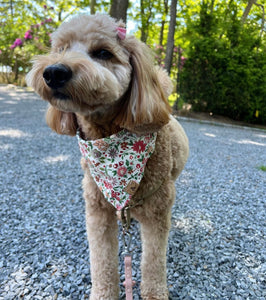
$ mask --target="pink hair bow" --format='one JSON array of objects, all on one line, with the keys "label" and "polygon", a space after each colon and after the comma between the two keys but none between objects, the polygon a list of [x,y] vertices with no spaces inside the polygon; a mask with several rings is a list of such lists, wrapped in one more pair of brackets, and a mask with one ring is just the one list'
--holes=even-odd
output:
[{"label": "pink hair bow", "polygon": [[122,27],[117,27],[116,29],[118,37],[122,40],[124,40],[126,36],[126,29]]}]

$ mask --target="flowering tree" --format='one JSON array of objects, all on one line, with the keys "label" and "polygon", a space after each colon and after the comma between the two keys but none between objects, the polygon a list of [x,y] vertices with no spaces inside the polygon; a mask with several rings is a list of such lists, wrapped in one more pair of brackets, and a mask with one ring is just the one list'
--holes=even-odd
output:
[{"label": "flowering tree", "polygon": [[5,15],[0,15],[0,22],[1,32],[3,32],[0,42],[0,63],[3,71],[6,67],[11,68],[13,72],[3,72],[7,82],[17,81],[19,77],[19,73],[25,73],[29,67],[29,63],[32,57],[36,54],[43,53],[46,48],[50,46],[50,34],[58,24],[53,21],[55,14],[53,6],[49,7],[45,5],[37,8],[26,0],[27,1],[14,1],[14,4],[12,8],[6,4],[4,8],[6,11]]},{"label": "flowering tree", "polygon": [[[19,75],[28,72],[30,61],[34,55],[45,53],[50,46],[50,35],[58,26],[61,22],[72,14],[88,5],[89,0],[52,0],[48,1],[16,0],[2,2],[1,6],[0,23],[1,36],[0,43],[0,70],[5,77],[5,81],[10,82],[18,81]],[[9,68],[14,72],[2,72]]]}]

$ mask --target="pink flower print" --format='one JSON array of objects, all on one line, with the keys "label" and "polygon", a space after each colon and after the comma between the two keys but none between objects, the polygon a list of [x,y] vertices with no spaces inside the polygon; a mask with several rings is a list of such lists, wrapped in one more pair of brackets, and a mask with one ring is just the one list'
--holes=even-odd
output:
[{"label": "pink flower print", "polygon": [[144,151],[146,146],[146,144],[142,141],[139,141],[135,142],[133,146],[133,150],[138,153],[140,153]]},{"label": "pink flower print", "polygon": [[119,195],[119,193],[114,191],[111,192],[112,197],[118,200],[119,201],[120,200]]},{"label": "pink flower print", "polygon": [[117,172],[118,176],[123,177],[127,172],[127,168],[123,166],[123,167],[118,168]]},{"label": "pink flower print", "polygon": [[148,158],[144,158],[142,162],[143,165],[147,165],[146,164],[148,160]]},{"label": "pink flower print", "polygon": [[136,167],[138,169],[140,169],[141,165],[140,167],[140,164],[137,164]]},{"label": "pink flower print", "polygon": [[112,189],[113,187],[111,183],[106,181],[104,181],[104,186],[108,189]]},{"label": "pink flower print", "polygon": [[128,143],[126,142],[122,142],[121,144],[121,148],[124,150],[126,150],[128,145]]},{"label": "pink flower print", "polygon": [[123,179],[123,180],[120,181],[120,185],[125,186],[127,183],[127,181]]},{"label": "pink flower print", "polygon": [[83,155],[86,156],[87,152],[82,146],[81,148],[80,148]]},{"label": "pink flower print", "polygon": [[109,145],[105,141],[101,140],[97,140],[94,144],[99,150],[106,151]]},{"label": "pink flower print", "polygon": [[125,201],[124,206],[124,207],[128,205],[131,198],[131,194],[129,199]]},{"label": "pink flower print", "polygon": [[151,138],[151,136],[149,135],[145,137],[145,142],[148,143],[150,142]]}]

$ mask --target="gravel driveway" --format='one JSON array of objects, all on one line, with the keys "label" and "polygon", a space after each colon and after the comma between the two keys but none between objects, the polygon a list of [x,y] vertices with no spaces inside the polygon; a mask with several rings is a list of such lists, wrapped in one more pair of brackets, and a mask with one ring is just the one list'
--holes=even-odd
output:
[{"label": "gravel driveway", "polygon": [[[80,156],[76,138],[55,135],[45,124],[44,115],[46,104],[32,93],[0,85],[0,261],[0,299],[87,299],[90,291],[89,254],[85,228],[84,202],[82,198],[81,181],[83,177],[79,162]],[[168,280],[171,299],[265,299],[265,275],[266,271],[265,256],[265,219],[266,173],[258,168],[266,163],[266,131],[260,130],[210,125],[180,120],[190,140],[190,157],[185,169],[176,184],[177,198],[173,211],[172,225],[168,253]],[[140,274],[139,269],[140,247],[138,226],[135,222],[134,253],[134,276],[138,283],[135,289],[134,299],[139,299],[139,288]],[[124,299],[123,290],[120,298]]]}]

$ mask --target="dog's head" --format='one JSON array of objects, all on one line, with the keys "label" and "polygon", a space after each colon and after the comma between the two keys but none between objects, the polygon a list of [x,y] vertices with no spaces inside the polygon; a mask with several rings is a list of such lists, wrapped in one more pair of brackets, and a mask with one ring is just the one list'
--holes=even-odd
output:
[{"label": "dog's head", "polygon": [[167,75],[161,70],[154,67],[149,48],[132,36],[124,36],[124,25],[121,21],[117,22],[107,15],[99,15],[87,16],[83,15],[74,18],[70,21],[62,24],[52,35],[52,49],[49,55],[36,57],[32,69],[27,76],[27,83],[45,100],[51,104],[47,114],[48,125],[58,133],[74,135],[76,130],[76,124],[74,114],[82,115],[97,123],[106,120],[129,130],[138,132],[147,131],[155,131],[168,122],[169,118],[170,108],[166,98],[171,91],[171,83]]}]

